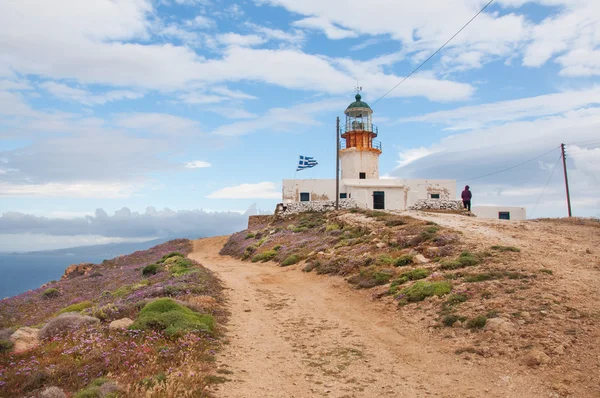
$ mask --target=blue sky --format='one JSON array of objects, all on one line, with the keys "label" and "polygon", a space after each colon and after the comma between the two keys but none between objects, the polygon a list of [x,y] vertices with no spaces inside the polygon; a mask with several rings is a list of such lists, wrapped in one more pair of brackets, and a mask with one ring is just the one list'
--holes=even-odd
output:
[{"label": "blue sky", "polygon": [[[281,178],[293,178],[298,154],[317,157],[320,166],[297,175],[306,178],[334,178],[334,121],[353,99],[355,84],[363,86],[363,99],[372,104],[450,37],[485,4],[486,0],[425,0],[418,2],[361,1],[273,0],[98,0],[86,3],[64,0],[7,0],[0,3],[0,209],[0,250],[58,247],[88,243],[148,238],[191,231],[181,228],[182,214],[192,210],[209,229],[227,219],[232,230],[241,224],[227,212],[245,212],[254,202],[259,209],[272,210],[280,198]],[[575,215],[600,216],[600,192],[600,4],[592,0],[498,0],[416,74],[372,107],[384,150],[379,167],[383,175],[401,178],[451,178],[471,184],[476,204],[523,205],[534,217],[566,215],[560,169],[553,170],[559,150],[508,172],[476,180],[470,178],[500,170],[567,144]],[[99,208],[115,223],[128,223],[128,231],[82,228],[99,221]],[[137,236],[129,226],[154,217],[156,229],[140,226]],[[74,222],[67,230],[55,226]]]}]

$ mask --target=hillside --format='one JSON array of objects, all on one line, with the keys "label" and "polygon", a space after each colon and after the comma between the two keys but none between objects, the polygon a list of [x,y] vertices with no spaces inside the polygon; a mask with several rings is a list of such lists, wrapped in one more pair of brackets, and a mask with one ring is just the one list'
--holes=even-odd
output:
[{"label": "hillside", "polygon": [[0,301],[0,397],[62,397],[66,396],[85,397],[207,396],[206,387],[211,384],[215,351],[219,346],[220,325],[225,321],[220,282],[210,271],[185,257],[192,249],[191,241],[180,239],[97,264],[80,264],[69,267],[60,281],[52,282],[38,289]]},{"label": "hillside", "polygon": [[[597,294],[600,284],[600,223],[596,220],[538,220],[519,222],[507,222],[470,218],[457,215],[414,212],[403,214],[355,211],[323,214],[303,214],[235,234],[228,241],[220,253],[234,256],[248,263],[260,264],[264,261],[274,261],[292,271],[340,276],[363,296],[365,303],[374,300],[393,312],[391,316],[403,335],[425,335],[427,340],[420,339],[421,349],[452,353],[457,360],[492,369],[513,379],[522,374],[533,383],[529,392],[517,396],[539,396],[543,395],[590,397],[600,395],[600,385],[598,380],[600,349],[600,300]],[[497,387],[502,385],[502,380],[496,380]]]}]

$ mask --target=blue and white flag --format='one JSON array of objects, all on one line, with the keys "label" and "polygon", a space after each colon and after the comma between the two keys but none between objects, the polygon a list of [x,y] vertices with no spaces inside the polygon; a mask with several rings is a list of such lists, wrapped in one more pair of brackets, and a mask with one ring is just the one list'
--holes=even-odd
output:
[{"label": "blue and white flag", "polygon": [[297,171],[303,170],[307,168],[311,168],[317,165],[318,163],[313,157],[303,156],[299,156],[299,159]]}]

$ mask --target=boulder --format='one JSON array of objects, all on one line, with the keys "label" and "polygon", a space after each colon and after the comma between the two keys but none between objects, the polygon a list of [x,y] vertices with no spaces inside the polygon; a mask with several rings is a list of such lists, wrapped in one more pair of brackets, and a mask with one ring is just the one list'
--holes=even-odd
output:
[{"label": "boulder", "polygon": [[65,333],[72,330],[91,326],[100,323],[99,319],[94,317],[82,315],[77,313],[70,312],[62,314],[48,322],[40,331],[39,338],[48,338]]},{"label": "boulder", "polygon": [[65,392],[61,389],[57,387],[48,387],[41,392],[35,397],[38,398],[67,398]]},{"label": "boulder", "polygon": [[413,257],[414,262],[418,264],[423,264],[428,263],[431,261],[421,254],[418,254]]},{"label": "boulder", "polygon": [[64,274],[60,279],[63,280],[70,279],[79,276],[85,275],[91,272],[93,264],[89,263],[82,263],[78,264],[74,264],[67,267]]},{"label": "boulder", "polygon": [[19,353],[28,351],[39,346],[40,342],[39,334],[40,330],[28,327],[21,327],[11,335],[9,339],[13,342],[14,346],[13,349],[15,353]]},{"label": "boulder", "polygon": [[485,329],[496,332],[506,333],[508,334],[516,332],[516,327],[508,320],[501,318],[491,318],[486,321]]},{"label": "boulder", "polygon": [[121,319],[112,321],[109,325],[110,330],[111,329],[126,329],[134,323],[134,321],[129,318],[123,318]]}]

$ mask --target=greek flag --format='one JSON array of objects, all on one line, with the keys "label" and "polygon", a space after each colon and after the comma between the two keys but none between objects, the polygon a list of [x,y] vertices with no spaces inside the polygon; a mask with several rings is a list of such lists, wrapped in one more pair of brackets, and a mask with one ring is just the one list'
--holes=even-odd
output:
[{"label": "greek flag", "polygon": [[299,156],[298,166],[296,171],[298,171],[303,170],[307,168],[311,168],[317,165],[318,163],[313,157],[303,156]]}]

